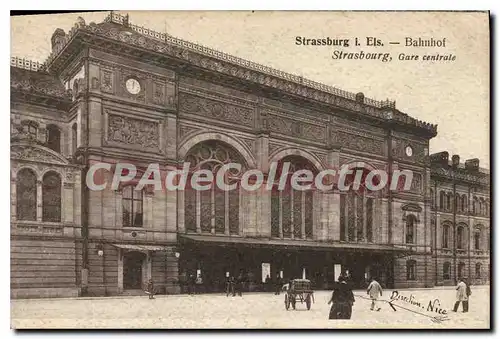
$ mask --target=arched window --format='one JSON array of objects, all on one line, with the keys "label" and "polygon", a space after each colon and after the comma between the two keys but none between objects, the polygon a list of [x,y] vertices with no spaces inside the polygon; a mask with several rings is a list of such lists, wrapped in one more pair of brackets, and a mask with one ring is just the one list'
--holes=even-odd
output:
[{"label": "arched window", "polygon": [[462,211],[461,206],[460,200],[460,196],[457,192],[455,195],[454,204],[454,208],[456,212],[458,212]]},{"label": "arched window", "polygon": [[134,190],[135,186],[130,185],[123,187],[122,196],[122,223],[123,227],[143,227],[143,200],[144,190]]},{"label": "arched window", "polygon": [[465,263],[461,262],[458,265],[458,269],[457,276],[459,279],[464,278],[465,270]]},{"label": "arched window", "polygon": [[53,172],[49,172],[44,175],[42,183],[42,189],[43,211],[42,220],[49,222],[61,222],[61,179],[58,173]]},{"label": "arched window", "polygon": [[431,206],[431,209],[435,209],[435,199],[434,190],[432,189],[430,189]]},{"label": "arched window", "polygon": [[480,215],[486,215],[486,213],[485,202],[483,198],[480,198],[479,203],[480,209],[479,207],[480,211]]},{"label": "arched window", "polygon": [[444,191],[441,191],[440,193],[439,208],[440,210],[444,210],[445,208],[445,197],[446,195]]},{"label": "arched window", "polygon": [[464,212],[468,212],[467,196],[464,194],[463,196],[462,194],[461,201],[461,210]]},{"label": "arched window", "polygon": [[37,179],[36,175],[32,170],[28,169],[22,169],[17,173],[16,182],[16,214],[18,220],[30,220],[34,221],[37,220]]},{"label": "arched window", "polygon": [[476,263],[475,268],[475,275],[476,279],[480,279],[481,277],[481,263]]},{"label": "arched window", "polygon": [[233,235],[239,234],[240,226],[239,220],[240,202],[240,191],[239,182],[241,174],[245,172],[245,167],[244,162],[241,157],[233,148],[221,142],[215,141],[207,141],[196,145],[190,150],[186,156],[186,162],[190,163],[190,171],[208,170],[213,173],[214,181],[220,168],[226,164],[235,163],[242,165],[241,172],[234,168],[230,168],[224,182],[228,185],[228,190],[222,190],[215,182],[199,184],[202,186],[206,186],[210,185],[210,189],[206,190],[193,189],[188,184],[184,192],[185,220],[184,220],[186,232],[197,232]]},{"label": "arched window", "polygon": [[450,227],[448,224],[444,224],[442,227],[443,231],[442,246],[442,248],[446,248],[445,249],[449,248],[450,231]]},{"label": "arched window", "polygon": [[448,193],[446,196],[446,209],[447,211],[451,211],[451,205],[452,193]]},{"label": "arched window", "polygon": [[487,199],[485,201],[485,216],[490,217],[490,201],[491,200]]},{"label": "arched window", "polygon": [[462,226],[458,226],[457,229],[457,241],[456,243],[457,249],[463,249],[465,248],[464,239],[464,227]]},{"label": "arched window", "polygon": [[414,244],[415,242],[415,234],[416,222],[416,218],[413,214],[409,214],[406,218],[406,243],[409,244]]},{"label": "arched window", "polygon": [[77,125],[75,122],[72,126],[72,151],[73,155],[75,154],[78,146],[78,134]]},{"label": "arched window", "polygon": [[272,229],[272,236],[276,237],[291,238],[312,238],[313,234],[313,211],[314,207],[313,200],[313,189],[303,191],[295,189],[290,185],[292,174],[300,170],[308,170],[314,175],[317,171],[311,163],[302,157],[296,156],[288,156],[279,161],[277,166],[276,177],[278,178],[282,176],[281,172],[286,170],[285,166],[289,166],[288,171],[288,179],[287,184],[283,190],[278,189],[279,182],[275,182],[275,187],[272,192],[272,201],[274,204],[271,209]]},{"label": "arched window", "polygon": [[60,137],[60,130],[57,126],[53,125],[49,125],[48,127],[47,125],[47,135],[48,133],[47,141],[47,147],[59,153],[61,144]]},{"label": "arched window", "polygon": [[481,233],[480,229],[476,229],[474,233],[474,249],[476,250],[480,250],[481,248]]},{"label": "arched window", "polygon": [[416,261],[414,260],[408,260],[406,263],[407,276],[407,280],[416,280]]},{"label": "arched window", "polygon": [[478,213],[478,201],[477,197],[474,197],[473,200],[472,208],[474,216],[475,215]]},{"label": "arched window", "polygon": [[450,280],[451,278],[451,266],[450,262],[444,262],[443,267],[443,280]]}]

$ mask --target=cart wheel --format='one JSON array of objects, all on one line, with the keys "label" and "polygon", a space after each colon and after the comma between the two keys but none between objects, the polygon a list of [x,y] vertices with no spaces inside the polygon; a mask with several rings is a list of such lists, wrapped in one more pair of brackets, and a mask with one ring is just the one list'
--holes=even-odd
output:
[{"label": "cart wheel", "polygon": [[306,298],[306,302],[307,310],[310,310],[311,306],[311,297],[309,294]]},{"label": "cart wheel", "polygon": [[290,300],[287,294],[285,294],[285,306],[286,310],[288,310],[290,306]]}]

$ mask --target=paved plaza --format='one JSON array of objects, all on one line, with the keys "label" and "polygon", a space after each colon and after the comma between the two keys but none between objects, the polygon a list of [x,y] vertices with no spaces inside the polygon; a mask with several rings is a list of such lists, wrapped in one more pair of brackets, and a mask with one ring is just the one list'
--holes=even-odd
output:
[{"label": "paved plaza", "polygon": [[[451,312],[455,299],[455,290],[451,288],[438,288],[422,290],[398,290],[400,296],[405,297],[406,301],[398,300],[393,303],[397,311],[394,311],[388,303],[380,302],[380,311],[370,311],[370,301],[362,298],[366,296],[366,292],[360,290],[354,291],[356,299],[351,320],[328,320],[329,310],[328,302],[331,292],[315,291],[315,302],[308,312],[305,304],[297,303],[297,310],[286,311],[284,307],[284,295],[275,296],[271,293],[249,293],[239,297],[211,294],[191,296],[185,295],[159,296],[154,300],[149,300],[146,296],[134,297],[62,299],[11,300],[11,326],[16,329],[31,328],[212,328],[407,328],[489,328],[489,315],[490,305],[489,286],[473,286],[469,313]],[[447,312],[448,319],[439,323],[433,322],[431,317],[439,314],[427,310],[429,302],[439,298],[439,303]],[[393,291],[385,290],[382,299],[388,300]]]}]

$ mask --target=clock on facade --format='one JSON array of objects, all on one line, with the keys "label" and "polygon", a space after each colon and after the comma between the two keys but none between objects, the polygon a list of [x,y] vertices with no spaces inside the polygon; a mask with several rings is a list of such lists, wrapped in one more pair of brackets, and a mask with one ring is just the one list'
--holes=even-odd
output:
[{"label": "clock on facade", "polygon": [[407,146],[405,150],[406,155],[409,157],[411,157],[413,154],[413,150],[411,146]]},{"label": "clock on facade", "polygon": [[129,93],[134,94],[134,95],[139,93],[141,89],[141,85],[140,85],[139,81],[133,78],[131,78],[126,81],[126,88]]}]

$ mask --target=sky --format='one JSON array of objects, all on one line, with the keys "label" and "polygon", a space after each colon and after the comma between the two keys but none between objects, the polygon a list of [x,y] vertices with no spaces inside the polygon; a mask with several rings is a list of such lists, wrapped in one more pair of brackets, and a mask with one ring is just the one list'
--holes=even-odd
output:
[{"label": "sky", "polygon": [[[277,12],[170,11],[128,11],[131,23],[197,43],[255,62],[355,93],[363,92],[367,98],[396,100],[396,108],[417,119],[438,125],[438,136],[430,140],[430,153],[448,151],[450,155],[459,154],[461,159],[479,158],[481,167],[489,168],[490,85],[489,80],[489,19],[487,13],[457,12],[301,12],[297,11]],[[102,22],[109,12],[83,13],[11,17],[11,55],[43,62],[50,53],[50,37],[57,27],[68,32],[80,15],[87,22]],[[369,60],[332,60],[333,50],[348,52],[391,52],[392,62]],[[295,44],[297,36],[309,38],[334,38],[351,39],[349,48],[326,46],[300,46]],[[446,39],[445,47],[405,47],[406,37],[429,39]],[[451,62],[426,62],[421,60],[424,55],[436,54],[456,56],[456,60]],[[367,37],[379,38],[385,46],[352,46],[356,36],[363,44]],[[397,60],[401,53],[420,56],[418,61]],[[401,42],[391,46],[392,41]]]}]

